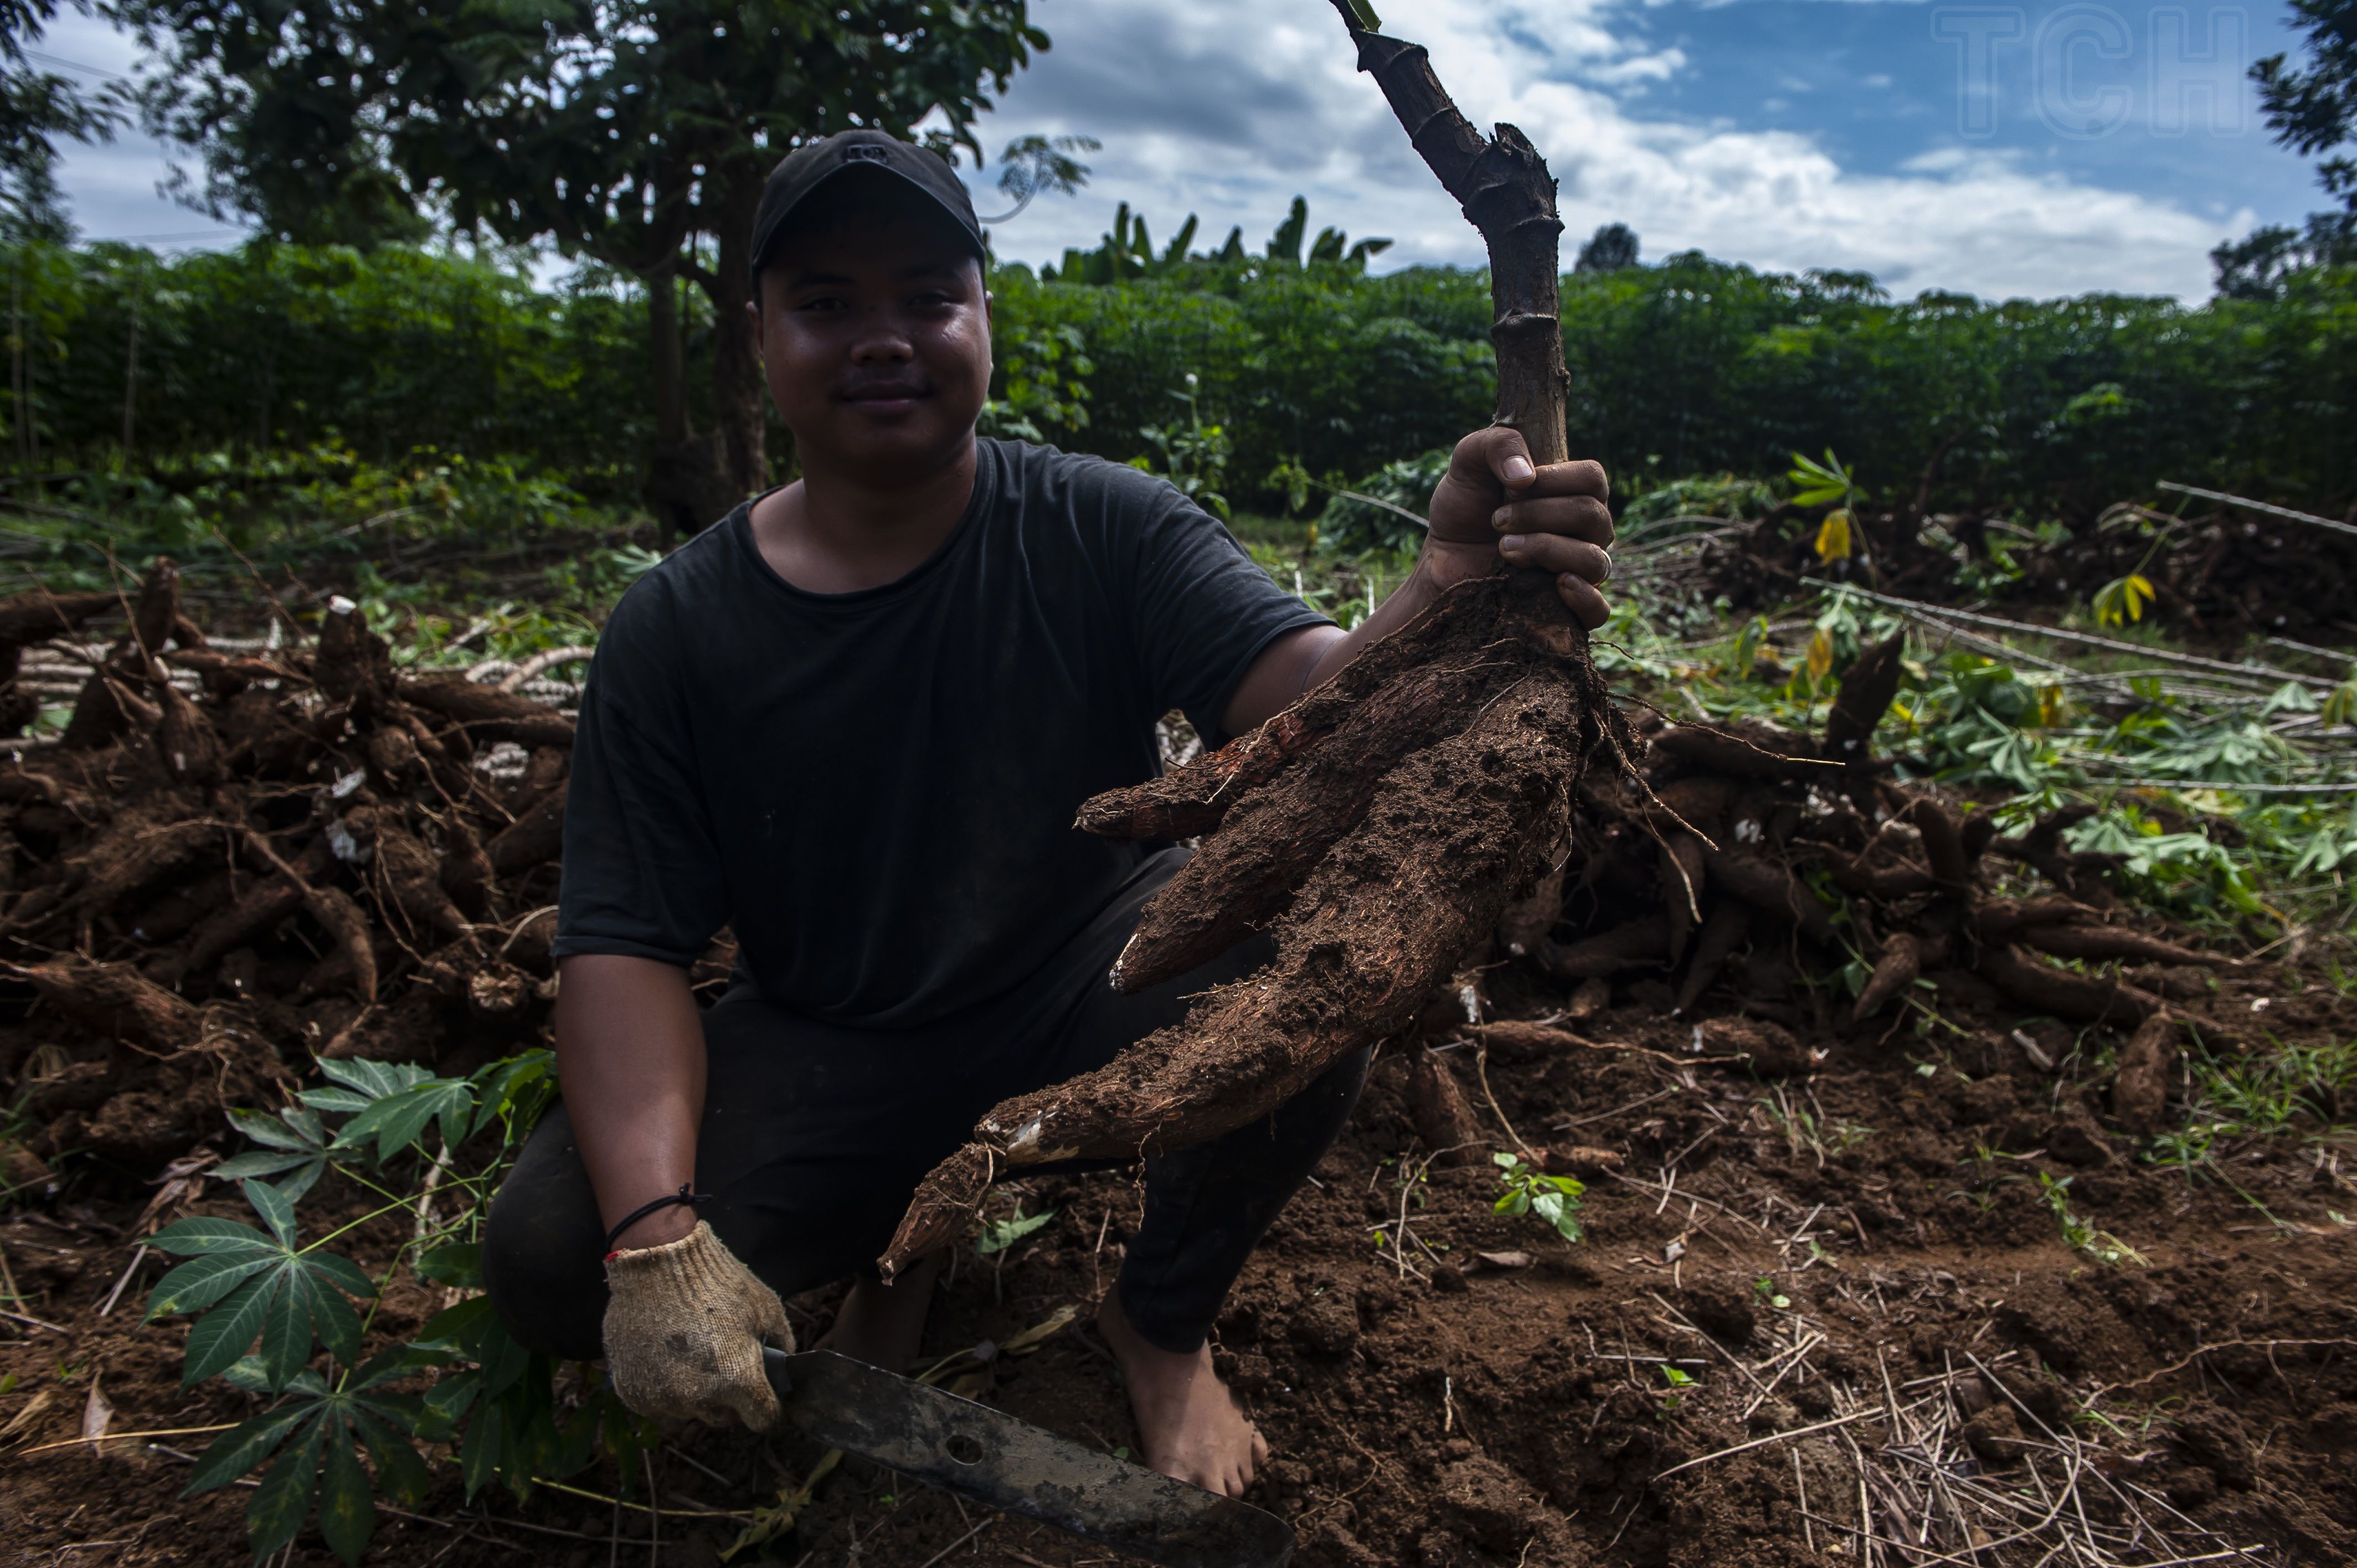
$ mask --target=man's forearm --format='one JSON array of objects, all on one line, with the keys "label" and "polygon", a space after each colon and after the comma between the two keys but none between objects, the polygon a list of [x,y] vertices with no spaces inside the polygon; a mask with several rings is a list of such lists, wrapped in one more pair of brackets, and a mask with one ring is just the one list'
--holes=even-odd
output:
[{"label": "man's forearm", "polygon": [[[607,1226],[611,1227],[639,1207],[692,1182],[705,1084],[705,1058],[701,1024],[685,972],[668,962],[618,955],[581,955],[563,961],[555,1021],[559,1079],[579,1150]],[[677,1240],[694,1229],[696,1215],[684,1205],[661,1208],[632,1225],[616,1242],[622,1247],[649,1247]]]},{"label": "man's forearm", "polygon": [[1415,618],[1437,598],[1439,591],[1421,562],[1406,580],[1354,628],[1346,633],[1332,626],[1309,627],[1283,636],[1254,665],[1237,689],[1222,719],[1231,735],[1246,734],[1317,686],[1333,678],[1363,650]]}]

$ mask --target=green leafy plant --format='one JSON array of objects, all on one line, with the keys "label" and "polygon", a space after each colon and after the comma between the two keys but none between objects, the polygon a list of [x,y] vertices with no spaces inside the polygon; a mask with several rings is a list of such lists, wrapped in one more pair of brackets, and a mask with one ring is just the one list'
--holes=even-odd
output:
[{"label": "green leafy plant", "polygon": [[1802,507],[1831,506],[1820,522],[1813,547],[1822,563],[1849,559],[1854,544],[1853,517],[1857,497],[1853,471],[1840,462],[1829,446],[1822,464],[1795,450],[1792,455],[1792,466],[1786,477],[1793,488],[1792,503]]},{"label": "green leafy plant", "polygon": [[[554,1361],[528,1352],[509,1336],[481,1289],[479,1231],[490,1190],[554,1092],[551,1053],[539,1049],[494,1063],[466,1078],[441,1077],[414,1064],[322,1060],[327,1084],[305,1090],[274,1115],[239,1110],[231,1120],[257,1146],[214,1168],[237,1184],[261,1225],[214,1216],[188,1217],[158,1232],[150,1244],[181,1262],[150,1293],[148,1319],[195,1313],[183,1364],[185,1387],[213,1378],[274,1401],[271,1408],[220,1435],[199,1458],[188,1490],[213,1490],[268,1465],[248,1507],[248,1531],[258,1560],[286,1546],[316,1509],[322,1538],[346,1562],[356,1562],[371,1537],[377,1496],[422,1497],[428,1477],[422,1444],[454,1441],[468,1496],[496,1477],[523,1496],[540,1477],[580,1469],[599,1447],[630,1455],[651,1440],[649,1429],[602,1389],[580,1390],[561,1426]],[[429,1320],[416,1339],[367,1352],[368,1331],[384,1294],[403,1268],[462,1297]],[[296,1206],[331,1174],[378,1200],[315,1240],[303,1241]],[[375,1278],[328,1245],[392,1212],[415,1216],[412,1234]],[[433,1202],[447,1201],[446,1219],[428,1223]],[[430,1378],[422,1391],[394,1387]]]},{"label": "green leafy plant", "polygon": [[1504,1190],[1493,1205],[1493,1212],[1516,1216],[1533,1214],[1554,1228],[1566,1240],[1577,1243],[1583,1239],[1583,1230],[1576,1217],[1586,1187],[1576,1178],[1546,1175],[1518,1155],[1498,1151],[1491,1158],[1499,1168]]},{"label": "green leafy plant", "polygon": [[1199,403],[1200,376],[1190,371],[1185,375],[1185,386],[1170,394],[1186,404],[1186,422],[1142,426],[1141,435],[1162,457],[1159,471],[1147,457],[1134,458],[1131,465],[1148,472],[1158,472],[1185,496],[1224,520],[1230,515],[1229,504],[1220,489],[1230,456],[1230,440],[1223,425],[1203,422]]},{"label": "green leafy plant", "polygon": [[985,1256],[1004,1252],[1018,1241],[1042,1229],[1057,1216],[1058,1210],[1050,1208],[1032,1216],[1024,1216],[1018,1202],[1015,1214],[1006,1219],[985,1221],[974,1243],[976,1253]]},{"label": "green leafy plant", "polygon": [[2072,1177],[2055,1178],[2041,1171],[2035,1174],[2041,1197],[2060,1225],[2064,1240],[2076,1252],[2110,1266],[2131,1264],[2141,1267],[2148,1266],[2148,1260],[2122,1240],[2080,1218],[2070,1207],[2068,1190]]}]

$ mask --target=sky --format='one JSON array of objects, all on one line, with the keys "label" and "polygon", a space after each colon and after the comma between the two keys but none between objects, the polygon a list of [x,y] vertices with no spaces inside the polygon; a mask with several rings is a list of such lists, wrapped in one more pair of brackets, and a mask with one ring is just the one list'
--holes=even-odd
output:
[{"label": "sky", "polygon": [[[2245,74],[2251,60],[2295,46],[2282,4],[1945,4],[1932,0],[1377,0],[1386,31],[1426,45],[1441,80],[1476,124],[1511,120],[1534,140],[1559,180],[1567,264],[1579,241],[1606,222],[1627,222],[1649,262],[1688,248],[1767,270],[1866,270],[1902,298],[1930,288],[2035,298],[2101,291],[2206,296],[2212,247],[2265,222],[2294,222],[2323,204],[2309,163],[2274,145]],[[1096,137],[1090,184],[1078,197],[1046,196],[992,231],[999,256],[1040,263],[1098,242],[1122,200],[1146,214],[1157,244],[1190,212],[1201,218],[1198,246],[1214,245],[1237,223],[1256,249],[1303,194],[1312,223],[1395,242],[1376,265],[1480,263],[1480,242],[1413,153],[1325,0],[1032,0],[1032,16],[1054,39],[976,130],[992,156],[1026,133]],[[71,151],[63,176],[78,220],[90,237],[170,235],[169,245],[234,239],[155,193],[170,158],[156,143],[128,135],[113,146]],[[128,71],[136,47],[89,18],[63,17],[40,48],[49,59]],[[963,170],[985,218],[1004,209],[995,165]]]}]

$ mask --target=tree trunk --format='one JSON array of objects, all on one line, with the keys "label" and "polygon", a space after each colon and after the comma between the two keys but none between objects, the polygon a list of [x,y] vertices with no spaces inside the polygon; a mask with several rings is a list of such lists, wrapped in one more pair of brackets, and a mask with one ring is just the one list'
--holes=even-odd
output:
[{"label": "tree trunk", "polygon": [[668,257],[643,278],[648,294],[651,369],[651,379],[655,405],[657,444],[664,448],[685,441],[691,434],[684,396],[684,361],[680,332],[675,258]]},{"label": "tree trunk", "polygon": [[711,223],[717,239],[717,262],[705,286],[714,306],[714,405],[724,452],[724,472],[731,489],[741,499],[769,487],[769,473],[765,446],[765,384],[748,307],[752,301],[749,275],[751,226],[762,186],[762,171],[742,159],[726,168],[713,170],[710,177],[716,185]]},{"label": "tree trunk", "polygon": [[656,440],[642,496],[650,510],[667,524],[673,538],[687,539],[725,516],[746,492],[726,464],[722,435],[718,432],[694,433],[686,408],[684,356],[677,294],[679,271],[676,256],[668,256],[646,274],[652,390],[655,403]]}]

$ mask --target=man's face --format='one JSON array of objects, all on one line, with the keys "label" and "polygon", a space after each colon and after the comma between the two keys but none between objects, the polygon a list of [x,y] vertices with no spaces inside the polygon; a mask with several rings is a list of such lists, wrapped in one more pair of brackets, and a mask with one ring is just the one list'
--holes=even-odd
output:
[{"label": "man's face", "polygon": [[954,228],[915,199],[882,188],[866,202],[845,202],[789,237],[762,277],[756,325],[769,387],[806,469],[828,470],[886,485],[934,472],[962,449],[986,399],[991,369],[989,306],[978,262],[962,245]]}]

